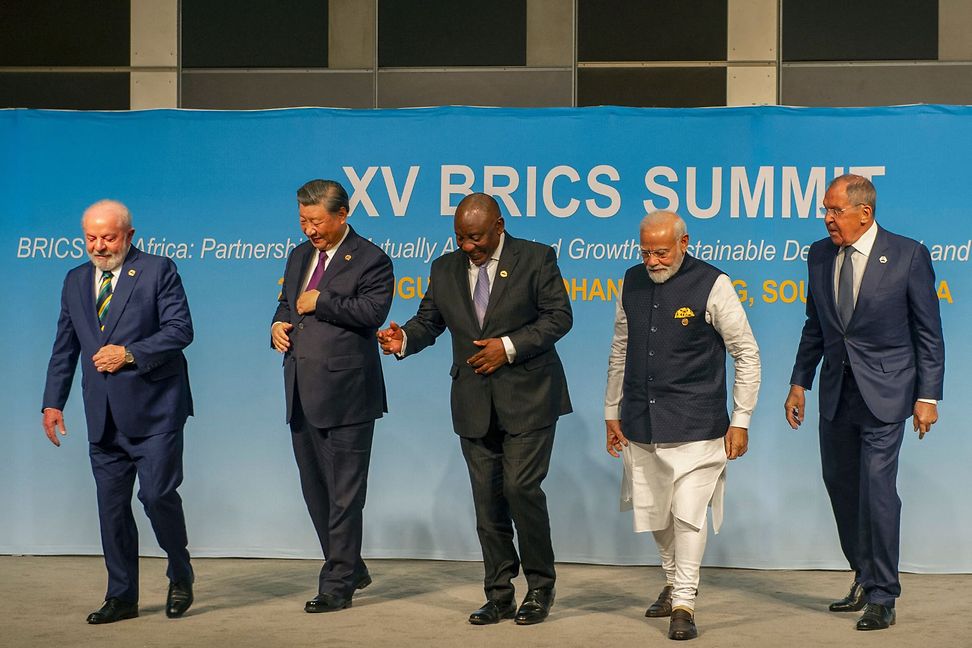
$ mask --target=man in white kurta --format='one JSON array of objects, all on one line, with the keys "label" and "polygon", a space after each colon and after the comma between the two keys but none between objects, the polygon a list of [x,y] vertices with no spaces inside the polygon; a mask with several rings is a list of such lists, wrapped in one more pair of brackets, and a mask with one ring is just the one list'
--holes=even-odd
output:
[{"label": "man in white kurta", "polygon": [[[745,314],[727,274],[686,254],[689,239],[683,220],[672,212],[653,212],[642,221],[640,234],[643,263],[628,269],[616,313],[605,400],[607,452],[623,458],[622,507],[634,509],[634,531],[654,533],[667,583],[656,601],[646,610],[646,617],[671,616],[669,638],[690,639],[697,636],[694,614],[700,567],[707,537],[706,512],[711,505],[713,530],[717,533],[722,523],[726,462],[747,452],[749,419],[755,406],[760,379],[759,351]],[[725,357],[727,351],[735,363],[732,418],[727,416]]]}]

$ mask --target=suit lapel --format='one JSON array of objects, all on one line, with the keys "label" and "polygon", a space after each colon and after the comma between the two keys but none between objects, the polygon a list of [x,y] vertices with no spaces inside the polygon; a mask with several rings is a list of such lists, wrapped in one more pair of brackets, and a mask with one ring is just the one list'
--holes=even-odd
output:
[{"label": "suit lapel", "polygon": [[111,300],[108,310],[108,315],[102,335],[103,340],[108,340],[118,321],[131,295],[135,285],[140,277],[143,266],[140,260],[140,251],[132,246],[121,268],[122,272],[113,291]]},{"label": "suit lapel", "polygon": [[80,299],[85,316],[85,321],[87,321],[97,335],[100,335],[99,325],[95,309],[96,295],[94,285],[94,275],[96,268],[93,263],[89,263],[85,271],[81,273],[81,281],[79,285]]},{"label": "suit lapel", "polygon": [[490,319],[491,314],[500,302],[505,292],[510,279],[514,274],[514,270],[518,262],[519,257],[516,240],[508,234],[506,234],[504,245],[492,283],[487,309],[485,314],[483,328],[485,329]]},{"label": "suit lapel", "polygon": [[837,309],[834,280],[836,269],[836,261],[839,250],[839,247],[831,243],[824,257],[824,261],[818,265],[819,273],[818,280],[820,284],[825,287],[825,312],[832,320],[838,328],[843,329]]},{"label": "suit lapel", "polygon": [[456,250],[453,254],[455,259],[455,267],[451,273],[455,280],[457,293],[473,329],[477,331],[481,330],[472,300],[469,275],[469,268],[470,262],[466,254],[460,250]]},{"label": "suit lapel", "polygon": [[288,301],[296,316],[296,302],[302,290],[302,285],[306,277],[309,264],[316,250],[313,246],[308,243],[306,249],[301,252],[301,257],[293,264],[292,277],[288,277]]},{"label": "suit lapel", "polygon": [[[879,228],[876,234],[874,244],[869,255],[858,293],[854,314],[851,319],[851,326],[860,312],[867,309],[885,274],[888,264],[889,256],[888,239],[883,230]],[[882,257],[885,261],[881,262]]]}]

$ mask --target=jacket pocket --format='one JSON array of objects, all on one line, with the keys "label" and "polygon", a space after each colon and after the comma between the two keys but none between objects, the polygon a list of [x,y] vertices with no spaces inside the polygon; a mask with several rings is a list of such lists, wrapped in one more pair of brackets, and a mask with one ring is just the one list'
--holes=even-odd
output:
[{"label": "jacket pocket", "polygon": [[328,358],[327,363],[327,368],[331,371],[337,371],[361,368],[364,366],[364,357],[360,355],[344,355],[342,356],[336,356]]}]

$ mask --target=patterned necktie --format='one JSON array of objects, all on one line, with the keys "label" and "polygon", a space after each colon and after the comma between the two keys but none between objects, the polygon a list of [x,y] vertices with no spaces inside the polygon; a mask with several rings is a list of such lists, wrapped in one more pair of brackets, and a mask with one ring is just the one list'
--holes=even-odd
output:
[{"label": "patterned necktie", "polygon": [[474,291],[473,300],[475,309],[479,324],[482,327],[486,311],[488,305],[490,288],[489,281],[488,268],[490,261],[488,260],[479,267],[479,271]]},{"label": "patterned necktie", "polygon": [[851,320],[854,310],[854,298],[853,294],[854,276],[854,271],[852,257],[854,250],[853,246],[847,245],[843,253],[844,257],[838,277],[838,286],[837,301],[838,311],[842,324],[846,330]]},{"label": "patterned necktie", "polygon": [[306,291],[317,289],[325,270],[326,262],[328,258],[326,251],[320,251],[319,256],[318,263],[307,284]]},{"label": "patterned necktie", "polygon": [[101,330],[104,331],[104,324],[106,320],[112,296],[112,289],[111,280],[113,276],[112,272],[108,271],[104,271],[102,275],[100,286],[96,301],[96,310]]}]

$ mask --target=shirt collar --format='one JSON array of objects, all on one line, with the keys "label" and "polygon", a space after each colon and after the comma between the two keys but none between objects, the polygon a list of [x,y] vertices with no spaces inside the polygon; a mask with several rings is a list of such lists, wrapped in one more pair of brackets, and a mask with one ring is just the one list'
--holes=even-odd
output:
[{"label": "shirt collar", "polygon": [[870,226],[852,246],[857,252],[862,254],[865,256],[869,256],[875,242],[878,228],[876,221],[872,221]]}]

